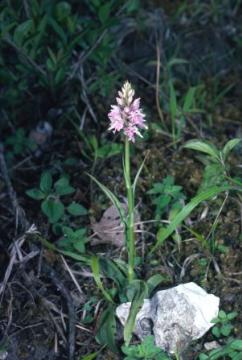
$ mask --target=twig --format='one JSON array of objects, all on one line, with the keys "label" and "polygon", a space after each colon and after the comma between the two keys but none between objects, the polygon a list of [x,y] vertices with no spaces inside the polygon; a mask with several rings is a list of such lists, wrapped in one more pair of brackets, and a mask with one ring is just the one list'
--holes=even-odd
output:
[{"label": "twig", "polygon": [[107,29],[105,29],[100,35],[97,39],[96,41],[90,49],[85,53],[80,55],[78,60],[77,61],[77,62],[73,68],[72,72],[71,73],[68,78],[68,81],[74,78],[76,74],[81,67],[82,65],[85,61],[91,54],[99,45],[107,33]]},{"label": "twig", "polygon": [[[26,261],[26,257],[22,257],[21,249],[25,241],[26,237],[27,234],[34,233],[36,232],[36,228],[33,224],[29,229],[29,230],[25,232],[25,234],[16,240],[13,245],[10,254],[10,260],[7,268],[5,272],[5,275],[3,281],[0,285],[0,295],[2,295],[4,291],[12,272],[13,268],[13,267],[17,262],[21,263]],[[36,253],[31,253],[32,255],[36,256]],[[29,259],[27,254],[27,260]]]},{"label": "twig", "polygon": [[[82,91],[81,98],[86,105],[87,108],[89,112],[95,123],[98,123],[97,118],[93,109],[91,105],[91,103],[88,97],[86,89],[87,88],[84,76],[84,71],[82,66],[81,65],[79,74],[78,76],[82,86],[81,85]],[[82,123],[82,128],[84,125],[82,121]]]},{"label": "twig", "polygon": [[11,201],[12,209],[12,210],[15,215],[15,228],[17,232],[19,221],[23,227],[24,231],[25,230],[29,227],[29,224],[25,216],[24,210],[22,208],[19,204],[17,198],[16,194],[12,186],[5,160],[4,153],[4,148],[2,144],[0,142],[0,170],[1,172],[6,185],[8,194]]},{"label": "twig", "polygon": [[197,253],[193,254],[187,257],[184,262],[183,261],[182,267],[179,278],[180,281],[184,278],[186,271],[189,265],[195,260],[200,257],[201,257],[201,254],[200,253]]},{"label": "twig", "polygon": [[45,77],[47,76],[45,71],[32,59],[24,52],[23,53],[22,49],[18,48],[15,43],[8,38],[4,38],[4,41],[13,48],[14,48],[16,52],[23,56],[29,64],[33,66],[41,75]]},{"label": "twig", "polygon": [[42,326],[44,324],[43,322],[39,322],[34,324],[28,325],[27,325],[18,330],[17,330],[9,335],[9,337],[16,337],[16,335],[23,331],[27,330],[25,329],[30,329],[36,327]]},{"label": "twig", "polygon": [[29,7],[27,0],[23,0],[24,9],[27,17],[30,18],[30,14]]},{"label": "twig", "polygon": [[[100,44],[101,42],[108,32],[108,31],[107,27],[99,36],[93,45],[84,53],[80,54],[79,58],[74,66],[72,71],[67,80],[68,81],[74,78],[74,77],[80,68],[87,59],[92,53]],[[116,16],[120,16],[122,12],[126,5],[125,3],[123,6],[122,5],[118,11],[117,10]]]},{"label": "twig", "polygon": [[44,298],[41,298],[41,302],[48,312],[48,314],[56,329],[56,330],[65,345],[67,342],[67,341],[61,326],[60,326],[58,322],[55,318],[56,317],[52,314],[51,310],[57,311],[59,315],[61,313],[57,310],[59,309],[55,309],[55,306],[49,301]]},{"label": "twig", "polygon": [[13,305],[12,307],[13,299],[13,295],[12,290],[10,285],[9,288],[10,296],[8,308],[7,310],[8,314],[8,321],[6,327],[4,331],[4,338],[7,335],[12,322],[13,314]]},{"label": "twig", "polygon": [[44,272],[50,279],[54,285],[58,288],[62,295],[65,299],[67,304],[68,312],[69,325],[68,328],[69,333],[68,336],[68,359],[70,360],[74,360],[75,348],[75,338],[76,330],[75,323],[76,319],[75,310],[71,296],[69,292],[55,271],[55,270],[45,263],[44,262],[42,268]]},{"label": "twig", "polygon": [[61,254],[61,258],[64,264],[64,265],[68,272],[75,285],[78,290],[80,295],[81,295],[82,298],[84,294],[83,293],[82,288],[81,290],[79,283],[78,285],[78,281],[77,281],[75,276],[72,270],[71,270],[64,257]]},{"label": "twig", "polygon": [[27,162],[33,158],[33,155],[30,155],[28,156],[13,166],[9,169],[10,173],[12,170],[15,170],[20,167]]},{"label": "twig", "polygon": [[151,89],[155,90],[156,88],[156,86],[154,84],[139,73],[134,70],[130,65],[128,65],[123,61],[119,58],[115,58],[113,62],[114,62],[114,67],[118,67],[121,69],[125,69],[125,72],[136,77],[140,80],[145,84],[149,86]]},{"label": "twig", "polygon": [[207,236],[206,237],[206,241],[208,241],[210,237],[214,232],[217,226],[218,220],[221,213],[224,208],[226,202],[228,198],[229,193],[228,190],[225,194],[225,197],[221,206],[217,214],[213,224],[212,225],[212,226]]},{"label": "twig", "polygon": [[81,329],[79,330],[85,331],[91,334],[93,334],[93,330],[92,332],[91,330],[84,327],[78,324],[76,324],[76,328]]}]

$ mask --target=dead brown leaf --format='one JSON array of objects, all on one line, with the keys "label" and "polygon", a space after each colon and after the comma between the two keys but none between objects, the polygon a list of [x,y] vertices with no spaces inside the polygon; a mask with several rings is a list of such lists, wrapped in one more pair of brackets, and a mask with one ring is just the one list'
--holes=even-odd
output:
[{"label": "dead brown leaf", "polygon": [[[112,245],[119,248],[125,245],[124,226],[121,221],[120,216],[118,211],[114,205],[112,205],[105,211],[100,221],[92,224],[92,229],[97,237],[91,239],[91,245],[108,244]],[[136,209],[135,214],[135,223],[137,223],[141,220],[138,212]],[[126,203],[121,204],[127,215],[128,208]],[[139,226],[138,224],[135,228],[136,232]]]}]

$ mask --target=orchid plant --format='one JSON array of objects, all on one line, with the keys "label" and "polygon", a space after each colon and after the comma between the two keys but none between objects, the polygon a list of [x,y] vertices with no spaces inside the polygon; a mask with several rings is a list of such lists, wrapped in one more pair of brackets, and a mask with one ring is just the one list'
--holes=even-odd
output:
[{"label": "orchid plant", "polygon": [[140,129],[147,129],[145,122],[145,116],[140,106],[140,98],[134,99],[135,92],[130,83],[126,81],[121,89],[118,93],[119,97],[116,97],[117,105],[111,105],[111,110],[108,115],[111,123],[109,129],[114,132],[123,132],[125,145],[124,148],[124,175],[127,193],[128,205],[128,216],[125,223],[126,237],[126,241],[129,259],[128,264],[128,275],[129,281],[133,281],[134,275],[135,249],[134,213],[134,204],[135,186],[132,187],[130,165],[130,142],[135,142],[135,138],[137,135],[141,137]]},{"label": "orchid plant", "polygon": [[[125,240],[128,256],[127,276],[128,284],[126,291],[130,286],[133,295],[128,299],[132,302],[129,316],[124,327],[124,341],[127,346],[131,339],[133,329],[135,325],[135,319],[138,312],[143,303],[144,298],[148,296],[148,287],[145,281],[137,279],[134,272],[136,255],[135,240],[135,190],[138,179],[144,165],[145,159],[143,161],[132,183],[131,178],[130,144],[135,142],[137,136],[142,137],[141,130],[147,128],[145,121],[145,116],[140,106],[140,98],[134,98],[135,92],[130,83],[126,81],[123,86],[116,99],[116,104],[111,106],[111,110],[108,114],[110,121],[109,130],[115,133],[121,133],[124,140],[123,171],[127,194],[127,204],[128,210],[126,211],[117,198],[108,188],[91,175],[89,175],[98,185],[111,201],[118,211],[125,231]],[[95,257],[92,262],[92,269],[96,283],[106,299],[113,305],[113,301],[102,285],[100,279],[98,263],[98,259]],[[99,338],[100,343],[109,343],[110,341],[106,338],[104,342]],[[109,316],[113,318],[112,307]],[[105,320],[108,328],[110,323]],[[112,342],[109,346],[113,347]],[[106,309],[108,313],[110,309]]]},{"label": "orchid plant", "polygon": [[130,143],[134,143],[136,139],[136,135],[142,137],[140,130],[147,129],[145,122],[145,115],[140,106],[140,98],[134,98],[135,92],[130,83],[126,81],[123,86],[116,99],[117,105],[112,105],[108,116],[110,120],[110,124],[109,129],[114,133],[121,133],[124,138],[124,155],[123,160],[124,178],[127,192],[128,210],[128,214],[125,214],[123,209],[119,201],[113,193],[105,186],[91,176],[94,181],[99,185],[116,207],[118,209],[122,223],[124,224],[126,245],[128,254],[128,280],[130,284],[135,276],[134,269],[136,252],[135,249],[135,226],[134,222],[135,202],[135,189],[138,178],[143,166],[144,161],[138,171],[133,183],[132,184],[131,177],[130,150]]}]

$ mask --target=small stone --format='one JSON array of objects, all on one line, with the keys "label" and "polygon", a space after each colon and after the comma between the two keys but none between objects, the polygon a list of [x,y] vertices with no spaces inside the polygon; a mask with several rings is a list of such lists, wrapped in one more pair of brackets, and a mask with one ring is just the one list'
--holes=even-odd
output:
[{"label": "small stone", "polygon": [[34,152],[35,156],[37,157],[41,156],[43,152],[47,149],[50,144],[53,131],[53,127],[52,126],[49,122],[45,121],[40,121],[37,125],[35,129],[31,130],[30,135],[29,133],[29,138],[33,143],[35,145]]},{"label": "small stone", "polygon": [[0,351],[0,360],[4,360],[7,359],[8,355],[8,352],[6,351]]},{"label": "small stone", "polygon": [[210,351],[218,348],[221,347],[219,343],[216,341],[210,341],[212,342],[208,342],[204,343],[204,348],[208,351]]}]

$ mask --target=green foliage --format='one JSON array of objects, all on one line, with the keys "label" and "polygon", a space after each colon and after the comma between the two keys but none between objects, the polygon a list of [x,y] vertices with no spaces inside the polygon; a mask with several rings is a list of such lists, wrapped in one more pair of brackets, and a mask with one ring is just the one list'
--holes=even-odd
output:
[{"label": "green foliage", "polygon": [[220,348],[210,351],[209,354],[200,354],[199,356],[199,360],[216,360],[218,359],[223,360],[227,359],[236,360],[241,360],[242,358],[242,340],[231,340],[225,345]]},{"label": "green foliage", "polygon": [[147,360],[168,360],[170,359],[167,354],[157,347],[155,345],[153,336],[147,336],[143,341],[141,344],[136,345],[122,346],[122,352],[126,355],[124,359],[125,360],[136,360],[140,359]]},{"label": "green foliage", "polygon": [[71,120],[71,122],[75,129],[78,135],[85,145],[82,150],[82,154],[88,159],[92,159],[93,161],[93,168],[95,167],[97,160],[102,159],[106,159],[121,153],[123,148],[123,144],[116,143],[113,141],[108,141],[104,139],[99,140],[95,135],[86,136],[84,133],[75,122]]},{"label": "green foliage", "polygon": [[212,186],[217,185],[215,186],[220,186],[228,184],[228,180],[225,178],[225,174],[224,169],[219,163],[215,163],[204,160],[205,164],[206,164],[204,169],[202,183],[200,184],[199,191],[202,191]]},{"label": "green foliage", "polygon": [[199,360],[208,360],[227,359],[238,360],[242,359],[242,340],[238,339],[234,339],[232,335],[234,328],[231,321],[235,319],[238,314],[235,312],[225,313],[222,309],[219,313],[217,318],[211,321],[216,324],[212,329],[212,333],[216,339],[220,340],[220,344],[218,348],[211,351],[207,354],[203,353],[199,355]]},{"label": "green foliage", "polygon": [[122,145],[120,144],[115,143],[111,142],[113,143],[108,143],[98,148],[96,154],[97,158],[99,158],[103,159],[108,158],[115,155],[120,154],[122,150]]},{"label": "green foliage", "polygon": [[[29,122],[36,121],[36,117],[45,117],[50,106],[65,108],[63,119],[73,121],[73,113],[80,123],[79,109],[83,109],[82,101],[89,112],[93,102],[97,104],[100,96],[106,98],[111,96],[114,85],[123,74],[119,74],[113,65],[112,58],[117,50],[117,41],[114,37],[123,13],[136,16],[140,6],[140,0],[130,0],[123,2],[118,0],[51,1],[47,0],[17,1],[2,1],[0,8],[0,79],[4,86],[4,97],[0,92],[0,105],[14,126],[25,117]],[[77,217],[88,215],[88,211],[71,197],[75,191],[65,175],[55,180],[48,170],[41,175],[39,186],[26,192],[29,197],[40,202],[41,210],[51,224],[55,233],[61,236],[58,241],[58,248],[46,240],[44,244],[53,251],[57,251],[91,268],[93,278],[99,291],[97,297],[92,297],[83,307],[83,323],[89,324],[97,319],[95,309],[100,299],[98,295],[105,300],[104,310],[98,318],[96,338],[99,343],[118,353],[115,337],[116,333],[115,303],[131,301],[131,308],[124,330],[125,345],[122,350],[126,360],[146,359],[166,360],[170,357],[155,346],[153,336],[147,337],[140,345],[130,345],[136,316],[143,302],[164,279],[162,275],[156,273],[146,281],[136,279],[128,280],[128,265],[120,259],[112,260],[106,257],[87,255],[86,250],[88,239],[86,228],[72,224]],[[155,207],[155,217],[158,221],[165,213],[170,223],[166,228],[160,228],[152,252],[177,230],[182,223],[200,203],[232,188],[228,184],[228,156],[241,139],[232,139],[220,150],[210,144],[197,140],[187,143],[184,147],[201,152],[206,157],[204,161],[206,165],[202,190],[182,208],[182,202],[185,198],[181,186],[175,185],[173,177],[169,176],[159,183],[155,183],[148,193],[152,198],[152,202]],[[201,111],[197,106],[199,99],[199,86],[190,86],[181,93],[172,70],[175,65],[187,64],[186,60],[173,57],[162,67],[168,74],[162,86],[162,104],[171,121],[169,128],[174,142],[178,141],[189,116]],[[242,346],[241,340],[232,339],[233,327],[231,323],[236,314],[232,313],[226,314],[221,311],[211,333],[223,343],[222,347],[207,354],[201,354],[201,359],[241,358]],[[88,135],[75,124],[84,144],[81,151],[85,158],[93,160],[93,170],[97,161],[122,153],[123,145],[105,140],[96,135]],[[5,140],[9,158],[17,157],[33,149],[24,129],[17,126],[16,132]],[[104,185],[90,175],[91,180],[96,183],[118,210],[122,221],[126,228],[131,216],[126,216],[118,198]],[[133,183],[128,180],[128,171],[124,172],[126,183],[134,195],[137,182],[144,165],[144,160],[139,169]],[[102,122],[102,115],[98,112],[106,106],[101,104],[97,107],[98,121]],[[93,359],[98,355],[98,351],[85,356],[83,360]],[[134,250],[132,254],[137,266],[139,259]],[[136,27],[131,22],[127,31],[132,31]],[[205,244],[205,239],[199,234],[195,235]],[[216,104],[223,94],[214,99]]]},{"label": "green foliage", "polygon": [[148,290],[149,296],[150,298],[150,296],[156,287],[161,284],[165,279],[166,281],[166,277],[158,273],[159,274],[155,274],[150,277],[147,281]]},{"label": "green foliage", "polygon": [[185,144],[184,147],[190,149],[191,149],[202,152],[210,156],[211,156],[211,158],[217,162],[218,161],[220,161],[219,152],[216,148],[216,147],[212,145],[202,141],[198,140],[191,140]]},{"label": "green foliage", "polygon": [[69,184],[69,179],[66,177],[62,177],[54,183],[54,185],[55,193],[60,196],[70,195],[71,194],[75,192],[75,189],[71,186]]},{"label": "green foliage", "polygon": [[98,324],[98,329],[96,335],[96,340],[102,345],[106,345],[115,353],[119,352],[118,351],[115,341],[116,328],[115,309],[113,305],[109,304],[107,308],[103,311],[99,319]]},{"label": "green foliage", "polygon": [[95,296],[91,296],[89,300],[84,304],[82,310],[85,315],[82,318],[82,323],[87,324],[91,323],[94,321],[95,317],[95,308],[98,302],[98,300]]},{"label": "green foliage", "polygon": [[99,258],[96,256],[92,256],[91,259],[91,267],[93,275],[95,281],[97,286],[102,293],[104,297],[108,302],[113,303],[113,300],[109,292],[105,289],[101,280],[100,266],[99,262]]},{"label": "green foliage", "polygon": [[127,265],[126,263],[121,261],[122,260],[112,260],[108,258],[102,256],[99,260],[100,267],[103,275],[104,276],[114,282],[116,291],[119,298],[121,302],[124,302],[128,300],[126,294],[126,289],[128,281],[127,278]]},{"label": "green foliage", "polygon": [[105,347],[105,345],[102,347],[101,347],[99,351],[94,352],[87,355],[86,355],[79,360],[92,360],[96,359],[99,354]]},{"label": "green foliage", "polygon": [[55,198],[46,198],[41,204],[41,209],[46,216],[47,216],[50,223],[55,223],[59,221],[64,215],[64,206],[62,202],[59,199]]},{"label": "green foliage", "polygon": [[34,143],[28,138],[24,129],[22,128],[18,128],[15,133],[7,137],[5,141],[5,145],[7,149],[7,156],[8,160],[13,160],[16,156],[25,155],[29,151],[34,149]]},{"label": "green foliage", "polygon": [[122,207],[120,202],[119,200],[113,192],[109,190],[106,186],[99,182],[96,178],[89,174],[87,174],[100,188],[109,199],[119,212],[120,218],[123,224],[126,224],[126,221],[123,207]]},{"label": "green foliage", "polygon": [[240,143],[242,139],[238,138],[234,138],[236,139],[232,139],[228,141],[225,145],[222,150],[222,157],[224,161],[228,158],[227,157],[234,148],[236,146]]},{"label": "green foliage", "polygon": [[144,300],[148,295],[148,288],[146,282],[145,282],[141,280],[134,280],[129,284],[129,288],[132,289],[132,294],[131,299],[129,299],[131,302],[131,306],[128,318],[125,324],[124,329],[124,340],[126,345],[128,345],[131,339],[133,330],[134,329],[136,316],[143,304]]},{"label": "green foliage", "polygon": [[[201,193],[205,192],[209,189],[215,185],[219,187],[223,187],[230,186],[230,184],[234,184],[239,185],[237,188],[238,192],[238,196],[240,197],[241,185],[236,179],[231,178],[230,173],[230,165],[227,160],[229,155],[234,148],[236,146],[240,143],[241,139],[235,138],[227,142],[221,150],[217,149],[215,146],[204,141],[199,140],[195,139],[188,142],[183,146],[186,148],[191,149],[205,154],[205,156],[199,159],[206,165],[204,171],[202,184],[200,185],[199,192]],[[202,244],[206,246],[213,253],[217,250],[224,253],[228,250],[226,247],[220,244],[216,244],[214,236],[215,231],[218,222],[216,218],[209,234],[210,242],[206,245],[206,239],[202,239]]]},{"label": "green foliage", "polygon": [[183,65],[189,63],[184,59],[178,58],[174,55],[166,62],[165,66],[162,66],[164,70],[162,81],[160,85],[161,97],[161,108],[165,110],[165,112],[169,114],[170,123],[168,127],[161,118],[163,125],[165,131],[170,133],[170,135],[174,144],[181,138],[182,131],[186,125],[187,119],[197,113],[203,112],[203,109],[198,108],[197,104],[199,103],[200,97],[199,91],[200,87],[199,85],[195,86],[189,86],[181,92],[176,84],[176,79],[174,67],[178,65]]},{"label": "green foliage", "polygon": [[[30,197],[35,200],[41,201],[41,208],[42,212],[46,215],[48,219],[51,224],[55,224],[63,220],[65,215],[78,216],[82,216],[87,214],[87,210],[81,205],[73,202],[66,207],[65,206],[62,201],[62,197],[73,194],[75,190],[70,184],[68,178],[64,176],[60,177],[57,181],[53,182],[53,178],[50,172],[46,171],[41,176],[40,181],[39,188],[34,188],[26,191],[26,194]],[[69,234],[67,238],[70,240],[70,231],[67,233]]]},{"label": "green foliage", "polygon": [[[18,97],[21,93],[31,89],[31,79],[35,78],[35,85],[38,89],[45,88],[53,94],[63,86],[67,76],[73,49],[80,40],[83,34],[78,31],[78,17],[72,13],[71,5],[63,1],[56,4],[55,2],[49,2],[45,0],[40,2],[36,1],[31,2],[26,12],[22,11],[20,1],[11,6],[2,6],[2,10],[1,14],[2,20],[0,30],[1,47],[3,48],[2,59],[7,70],[5,77],[7,84],[9,85],[7,98],[14,103],[20,103],[22,96]],[[13,67],[8,66],[5,54],[5,49],[8,45],[16,54],[18,61]],[[16,79],[22,79],[18,83]]]},{"label": "green foliage", "polygon": [[185,148],[190,149],[200,152],[208,156],[204,159],[202,159],[206,166],[204,171],[203,180],[199,190],[204,190],[211,186],[217,185],[218,186],[222,186],[227,184],[229,179],[229,172],[230,168],[227,160],[229,155],[234,148],[234,147],[238,145],[241,140],[242,139],[237,138],[229,140],[224,146],[222,150],[217,149],[215,146],[204,141],[198,140],[191,140],[187,142],[184,146]]},{"label": "green foliage", "polygon": [[175,185],[173,176],[167,176],[162,182],[153,184],[153,188],[147,192],[147,193],[153,197],[152,203],[156,206],[155,215],[155,219],[160,219],[165,212],[169,209],[170,210],[174,209],[179,210],[182,206],[182,201],[185,197],[182,191],[182,187]]},{"label": "green foliage", "polygon": [[63,235],[64,233],[64,238],[60,239],[58,242],[59,247],[67,251],[70,251],[79,253],[84,254],[85,252],[85,244],[87,241],[86,230],[85,228],[81,228],[76,230],[74,230],[71,228],[63,225],[62,229]]},{"label": "green foliage", "polygon": [[92,360],[96,359],[96,358],[98,354],[98,352],[96,352],[89,354],[84,356],[84,357],[81,358],[81,360]]},{"label": "green foliage", "polygon": [[94,159],[104,159],[121,153],[123,148],[122,144],[120,144],[113,142],[101,141],[101,143],[99,143],[97,137],[93,135],[87,138],[88,143],[88,147],[92,150]]},{"label": "green foliage", "polygon": [[14,123],[18,123],[24,115],[30,122],[36,119],[36,113],[45,116],[45,107],[53,106],[61,109],[64,106],[68,108],[67,116],[73,110],[73,105],[81,105],[83,100],[80,96],[80,84],[80,71],[85,61],[85,77],[88,81],[88,94],[98,93],[102,98],[110,95],[120,75],[114,70],[110,68],[110,61],[117,50],[117,46],[112,29],[119,24],[122,14],[126,13],[131,14],[133,9],[137,8],[137,1],[127,1],[124,7],[120,0],[98,1],[89,1],[77,2],[73,0],[69,1],[51,1],[45,0],[41,1],[35,0],[23,3],[19,0],[12,2],[4,0],[0,6],[0,81],[5,84],[4,92],[0,94],[0,104]]},{"label": "green foliage", "polygon": [[183,101],[183,104],[178,104],[178,100],[177,93],[174,86],[172,81],[170,81],[169,84],[169,112],[171,120],[171,128],[172,138],[174,143],[180,138],[183,127],[184,128],[185,124],[186,116],[195,111],[192,107],[194,103],[195,97],[195,92],[196,88],[191,87],[188,91]]},{"label": "green foliage", "polygon": [[212,329],[212,334],[217,338],[221,338],[222,336],[227,337],[230,335],[234,328],[230,321],[234,320],[237,317],[238,313],[236,312],[231,312],[226,314],[223,310],[221,310],[218,315],[217,319],[216,319],[212,322],[216,324]]},{"label": "green foliage", "polygon": [[87,215],[87,209],[80,204],[76,203],[77,202],[73,202],[66,208],[68,213],[73,216],[80,216]]},{"label": "green foliage", "polygon": [[160,228],[157,235],[157,240],[154,246],[152,247],[151,252],[152,253],[160,246],[163,244],[163,243],[175,230],[198,205],[202,202],[206,200],[210,199],[220,193],[234,188],[230,186],[225,186],[223,187],[213,187],[204,191],[199,193],[198,195],[191,199],[189,203],[184,206],[182,210],[178,212],[178,213],[173,219],[169,225],[165,228]]}]

